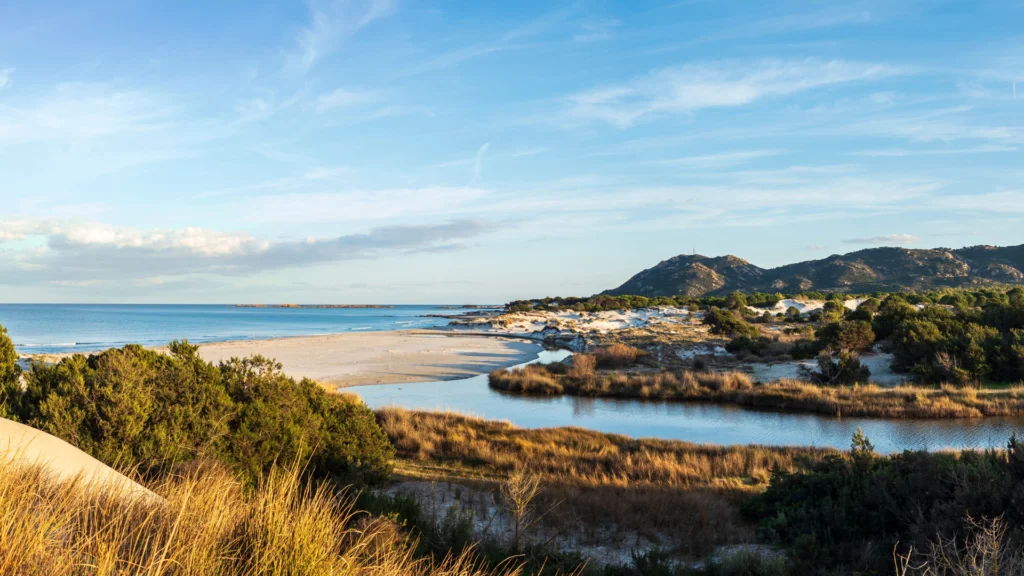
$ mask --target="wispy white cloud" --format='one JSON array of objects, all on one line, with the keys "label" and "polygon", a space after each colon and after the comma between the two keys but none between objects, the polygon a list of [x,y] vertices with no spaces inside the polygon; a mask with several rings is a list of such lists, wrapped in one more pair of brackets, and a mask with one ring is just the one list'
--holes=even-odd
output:
[{"label": "wispy white cloud", "polygon": [[844,61],[822,61],[810,59],[793,61],[771,60],[756,62],[726,62],[686,65],[679,68],[663,69],[623,84],[603,87],[567,97],[569,118],[581,121],[602,121],[621,128],[629,127],[643,119],[659,115],[687,113],[706,108],[734,107],[749,104],[766,97],[783,96],[831,85],[874,80],[898,73],[897,69],[887,65]]},{"label": "wispy white cloud", "polygon": [[935,197],[930,200],[929,205],[931,209],[946,210],[956,213],[971,212],[1007,213],[1020,214],[1024,213],[1024,190],[1005,190],[1001,191],[973,194],[954,194]]},{"label": "wispy white cloud", "polygon": [[919,149],[895,148],[855,151],[854,155],[870,157],[895,157],[928,156],[960,155],[971,154],[1001,153],[1018,151],[1018,147],[1002,145],[983,145],[983,146],[952,148]]},{"label": "wispy white cloud", "polygon": [[27,142],[53,139],[70,140],[93,139],[122,134],[150,132],[167,126],[176,108],[167,96],[144,90],[123,89],[100,83],[69,83],[59,85],[51,91],[32,100],[26,104],[0,107],[0,142]]},{"label": "wispy white cloud", "polygon": [[952,142],[964,140],[989,141],[995,144],[1008,145],[1024,143],[1024,128],[1018,126],[993,124],[979,120],[971,113],[975,110],[970,106],[956,106],[952,107],[932,109],[922,112],[905,112],[879,115],[858,119],[845,126],[839,127],[835,130],[853,134],[864,134],[898,138],[919,142]]},{"label": "wispy white cloud", "polygon": [[682,157],[657,162],[658,164],[688,168],[713,169],[733,166],[764,158],[778,156],[786,152],[779,150],[749,150]]},{"label": "wispy white cloud", "polygon": [[900,246],[912,244],[921,240],[921,237],[906,233],[899,233],[895,234],[891,234],[860,238],[842,239],[843,243],[851,244],[870,245],[891,245]]},{"label": "wispy white cloud", "polygon": [[6,88],[10,83],[10,79],[14,72],[14,68],[7,68],[3,69],[0,69],[0,90]]},{"label": "wispy white cloud", "polygon": [[346,223],[377,222],[397,219],[441,217],[475,212],[490,214],[487,210],[485,200],[492,194],[488,190],[475,187],[424,186],[415,188],[363,189],[325,192],[321,191],[269,195],[254,199],[249,198],[231,209],[237,218],[258,223]]},{"label": "wispy white cloud", "polygon": [[577,43],[590,43],[604,41],[613,38],[615,29],[621,26],[621,21],[613,19],[607,20],[595,20],[583,22],[580,27],[582,30],[573,36],[573,41]]},{"label": "wispy white cloud", "polygon": [[394,11],[394,3],[390,0],[335,0],[331,1],[315,1],[310,5],[311,22],[297,34],[296,49],[288,56],[288,67],[293,71],[303,75],[307,73],[324,57],[338,50],[345,41],[361,29],[374,21],[389,15]]},{"label": "wispy white cloud", "polygon": [[343,165],[316,165],[305,169],[296,174],[246,185],[197,193],[193,198],[211,198],[234,195],[247,195],[254,192],[258,194],[292,192],[309,186],[341,183],[343,179],[356,172],[353,168]]},{"label": "wispy white cloud", "polygon": [[315,108],[317,112],[324,112],[342,108],[346,108],[378,101],[380,96],[377,92],[350,90],[342,88],[338,88],[331,92],[321,95],[316,99]]},{"label": "wispy white cloud", "polygon": [[37,235],[45,240],[45,249],[21,254],[21,258],[5,258],[0,252],[0,270],[4,270],[2,284],[20,284],[42,282],[87,282],[149,279],[155,277],[178,277],[204,273],[217,275],[258,272],[345,260],[373,258],[387,254],[457,249],[462,241],[490,232],[495,226],[486,222],[474,220],[454,220],[442,224],[385,226],[335,237],[298,240],[269,241],[246,234],[195,228],[168,230],[147,230],[117,227],[99,223],[73,223],[54,221],[0,223],[0,238],[18,239]]},{"label": "wispy white cloud", "polygon": [[779,34],[869,23],[877,19],[872,10],[877,6],[872,6],[866,2],[857,2],[849,4],[836,4],[812,11],[787,14],[760,20],[745,26],[741,26],[734,32],[734,36],[757,36],[771,34]]},{"label": "wispy white cloud", "polygon": [[475,183],[479,181],[482,174],[483,162],[485,156],[490,146],[490,141],[482,145],[478,150],[476,154],[473,166],[473,175],[472,182]]},{"label": "wispy white cloud", "polygon": [[558,28],[576,10],[571,8],[551,12],[508,31],[493,39],[464,46],[435,54],[423,62],[411,68],[407,74],[417,74],[450,68],[486,55],[524,48],[533,40]]}]

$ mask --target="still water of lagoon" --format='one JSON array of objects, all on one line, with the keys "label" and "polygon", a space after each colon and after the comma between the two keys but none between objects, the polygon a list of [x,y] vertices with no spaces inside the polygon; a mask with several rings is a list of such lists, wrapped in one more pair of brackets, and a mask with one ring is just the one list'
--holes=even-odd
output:
[{"label": "still water of lagoon", "polygon": [[[396,406],[410,409],[452,411],[490,419],[507,420],[520,427],[533,428],[574,426],[635,437],[652,437],[722,445],[740,444],[791,445],[848,448],[852,434],[860,427],[879,452],[889,453],[910,449],[930,450],[1002,447],[1013,433],[1024,436],[1024,418],[1012,418],[901,420],[866,418],[839,418],[816,415],[758,411],[724,405],[597,398],[524,396],[489,389],[486,374],[476,377],[453,381],[352,387],[345,390],[356,393],[373,408]],[[569,353],[564,351],[543,351],[536,361],[549,362],[563,360]]]}]

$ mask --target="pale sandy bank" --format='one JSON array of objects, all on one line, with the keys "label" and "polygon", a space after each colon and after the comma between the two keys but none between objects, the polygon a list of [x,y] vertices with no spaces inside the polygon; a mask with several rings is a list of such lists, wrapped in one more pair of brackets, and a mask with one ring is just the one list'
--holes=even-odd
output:
[{"label": "pale sandy bank", "polygon": [[84,481],[106,489],[111,487],[129,494],[155,497],[150,491],[61,439],[31,427],[0,417],[0,461],[12,462],[18,465],[43,465],[58,479],[67,481],[79,476]]},{"label": "pale sandy bank", "polygon": [[350,333],[342,334],[214,343],[202,345],[199,350],[203,358],[213,362],[259,354],[282,363],[286,374],[298,378],[307,377],[323,383],[344,386],[447,380],[469,377],[503,367],[532,360],[541,349],[538,344],[510,339],[461,335],[443,332],[414,330]]}]

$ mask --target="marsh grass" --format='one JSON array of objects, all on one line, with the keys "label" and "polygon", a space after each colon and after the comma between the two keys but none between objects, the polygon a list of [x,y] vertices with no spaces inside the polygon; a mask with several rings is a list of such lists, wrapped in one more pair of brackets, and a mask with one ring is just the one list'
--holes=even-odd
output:
[{"label": "marsh grass", "polygon": [[522,429],[502,421],[493,421],[452,413],[416,412],[396,408],[378,409],[378,420],[396,448],[398,458],[397,473],[412,477],[470,482],[477,486],[498,486],[511,473],[525,470],[538,477],[544,486],[537,498],[537,508],[554,511],[544,517],[544,526],[558,531],[583,530],[593,542],[626,542],[639,536],[667,541],[675,553],[698,558],[722,545],[753,541],[753,529],[739,516],[737,503],[753,493],[763,490],[774,469],[793,471],[836,451],[827,449],[748,446],[721,447],[668,440],[637,439],[578,428]]},{"label": "marsh grass", "polygon": [[415,543],[390,520],[354,511],[351,498],[327,486],[305,483],[299,469],[275,469],[254,488],[246,488],[219,465],[200,465],[185,473],[171,476],[151,489],[161,498],[127,498],[114,487],[100,488],[77,481],[57,481],[41,468],[0,463],[0,574],[138,575],[361,575],[460,576],[520,573],[511,563],[497,572],[486,571],[473,557],[472,551],[438,560],[414,558]]},{"label": "marsh grass", "polygon": [[[648,372],[596,372],[583,380],[542,365],[530,365],[513,370],[497,370],[489,374],[489,383],[494,388],[511,392],[542,394],[562,394],[599,397],[618,397],[678,401],[705,401],[731,404],[753,408],[847,416],[901,418],[970,418],[986,416],[1024,416],[1024,386],[1019,385],[996,389],[976,389],[948,385],[937,387],[901,386],[887,389],[876,385],[824,386],[793,380],[783,380],[767,384],[755,384],[745,373],[678,371]],[[545,386],[534,386],[533,382],[545,382]]]}]

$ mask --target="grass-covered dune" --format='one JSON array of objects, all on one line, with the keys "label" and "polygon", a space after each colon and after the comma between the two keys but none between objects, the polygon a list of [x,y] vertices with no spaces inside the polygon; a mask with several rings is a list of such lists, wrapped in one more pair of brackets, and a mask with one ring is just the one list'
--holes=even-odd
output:
[{"label": "grass-covered dune", "polygon": [[222,575],[227,576],[272,575],[347,575],[472,576],[490,574],[517,574],[518,570],[487,571],[467,553],[439,560],[415,555],[416,541],[391,520],[355,511],[352,494],[339,493],[328,484],[305,483],[297,468],[274,468],[250,488],[221,465],[199,465],[149,485],[162,499],[125,497],[118,490],[100,490],[76,480],[57,480],[44,469],[0,462],[0,573],[24,575]]},{"label": "grass-covered dune", "polygon": [[560,365],[531,365],[511,370],[499,370],[489,373],[490,387],[512,393],[630,398],[677,401],[706,401],[762,409],[847,416],[897,418],[953,418],[1024,415],[1024,385],[998,389],[981,389],[950,386],[932,387],[905,386],[886,388],[873,385],[827,386],[791,380],[756,385],[746,374],[735,372],[699,372],[695,371],[657,372],[598,371],[577,356],[577,365],[570,368]]}]

